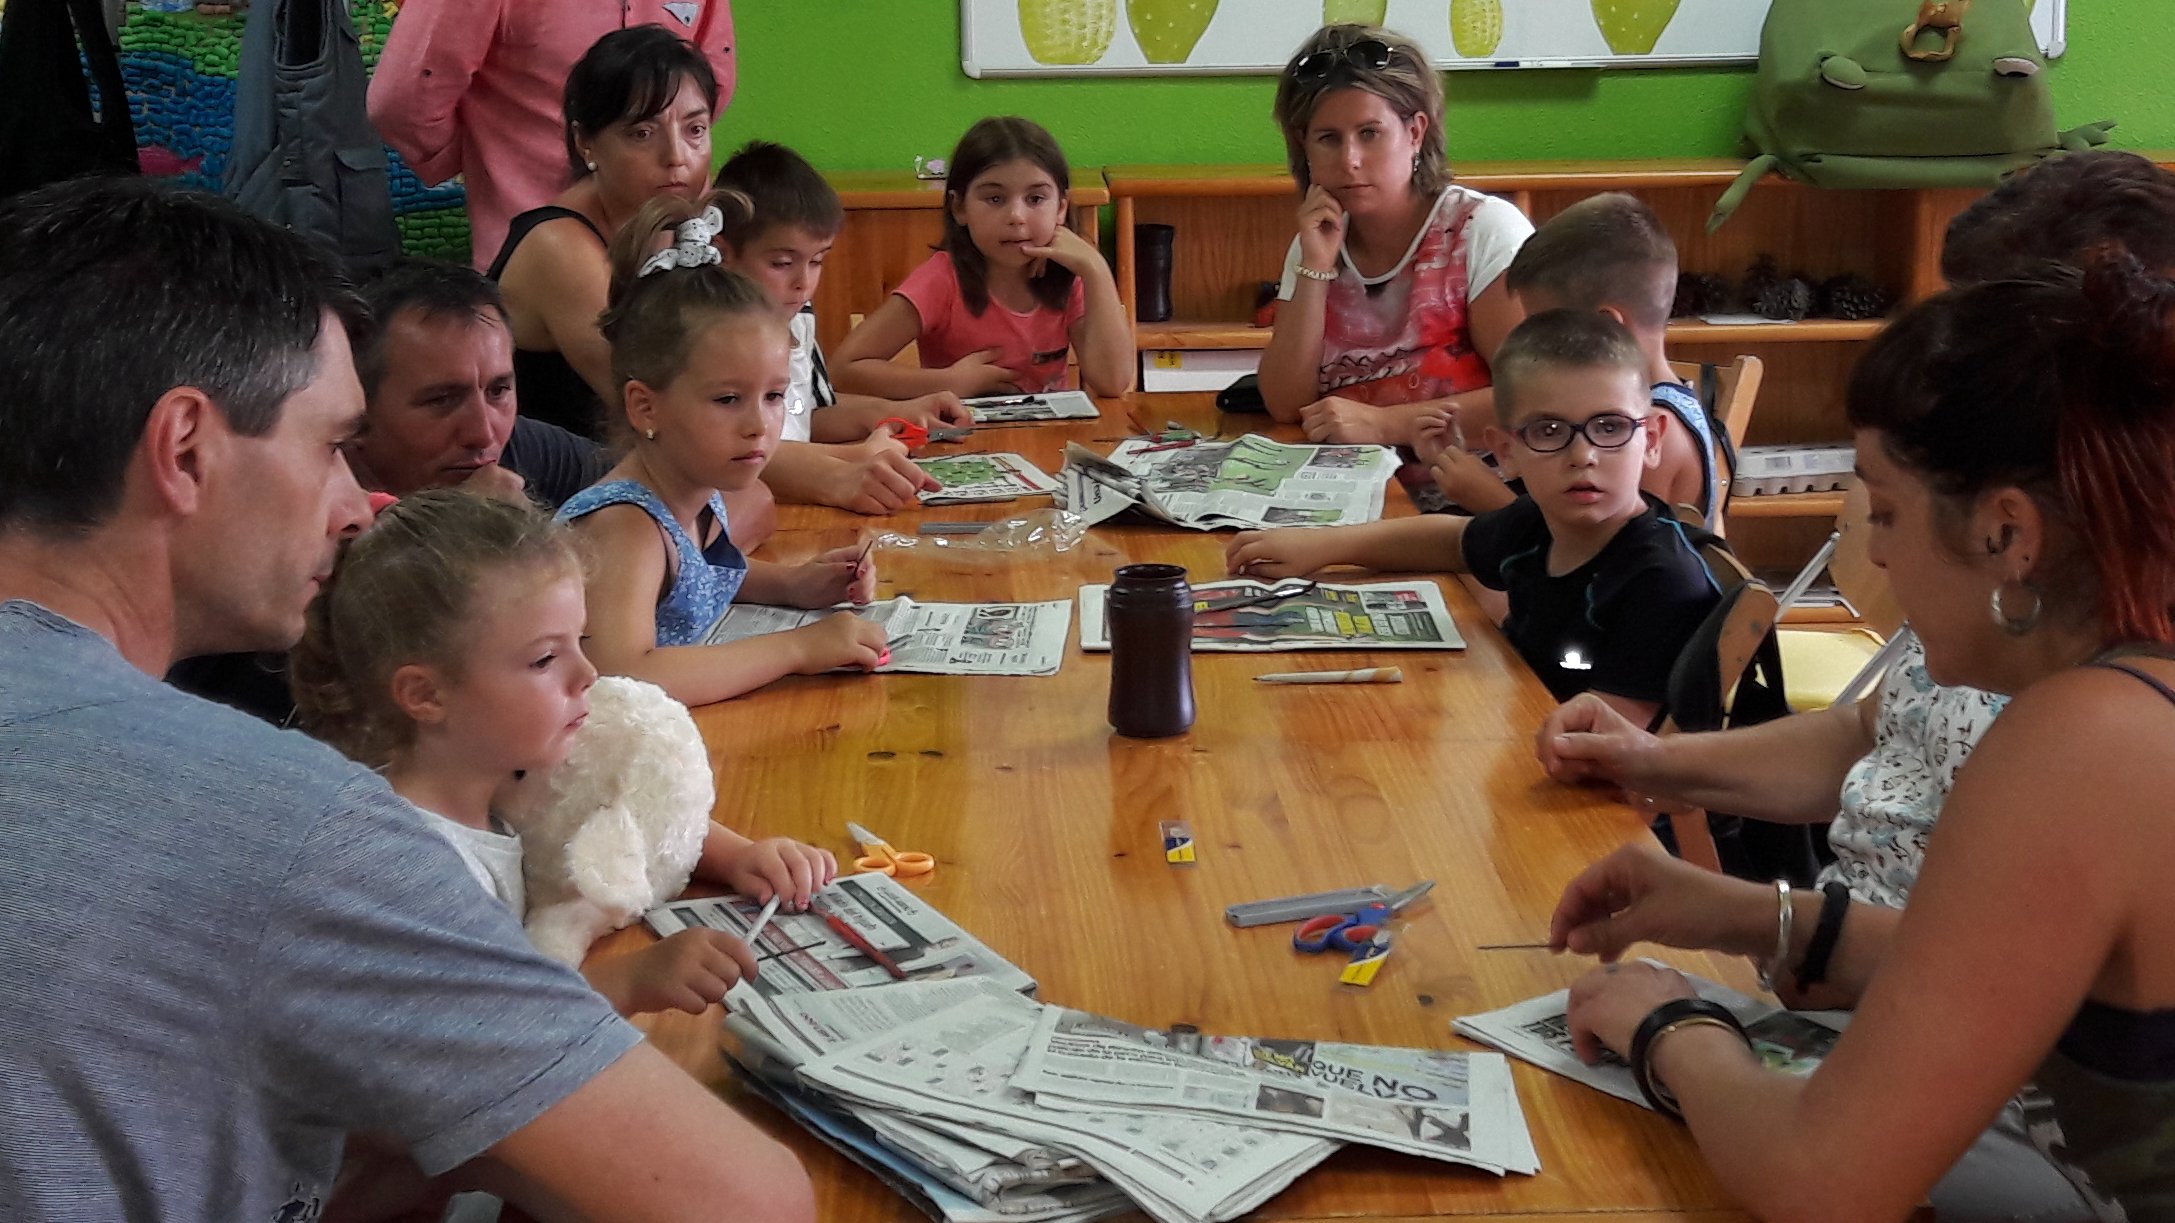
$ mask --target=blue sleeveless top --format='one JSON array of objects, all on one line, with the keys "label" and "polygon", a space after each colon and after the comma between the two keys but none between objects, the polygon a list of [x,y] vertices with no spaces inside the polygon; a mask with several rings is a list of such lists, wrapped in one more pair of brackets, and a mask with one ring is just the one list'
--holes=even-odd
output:
[{"label": "blue sleeveless top", "polygon": [[621,504],[638,506],[670,536],[676,556],[676,574],[656,610],[656,642],[658,646],[699,645],[716,621],[725,613],[745,580],[748,563],[730,539],[724,502],[714,493],[706,507],[719,525],[719,536],[707,549],[699,546],[654,491],[637,481],[622,479],[595,484],[571,497],[556,513],[558,521],[570,523],[607,506]]},{"label": "blue sleeveless top", "polygon": [[1709,530],[1715,530],[1722,507],[1718,494],[1721,483],[1716,463],[1714,427],[1698,396],[1690,387],[1674,382],[1652,384],[1650,395],[1652,405],[1668,411],[1680,426],[1688,430],[1694,440],[1702,471],[1701,511]]}]

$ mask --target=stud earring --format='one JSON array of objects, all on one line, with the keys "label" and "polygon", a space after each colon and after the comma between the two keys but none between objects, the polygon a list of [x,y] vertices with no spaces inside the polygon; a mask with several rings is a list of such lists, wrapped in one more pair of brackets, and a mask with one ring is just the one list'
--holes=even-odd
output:
[{"label": "stud earring", "polygon": [[644,431],[644,436],[646,440],[655,441],[657,434],[655,428],[649,428]]},{"label": "stud earring", "polygon": [[595,172],[597,168],[597,163],[593,160],[585,160],[586,169],[590,172]]}]

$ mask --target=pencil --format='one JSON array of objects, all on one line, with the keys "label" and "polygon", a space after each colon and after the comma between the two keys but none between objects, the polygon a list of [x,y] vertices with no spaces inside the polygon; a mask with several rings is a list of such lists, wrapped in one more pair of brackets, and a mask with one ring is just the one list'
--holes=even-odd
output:
[{"label": "pencil", "polygon": [[762,907],[745,940],[752,947],[760,935],[774,916],[782,899],[782,893],[774,893],[773,897]]}]

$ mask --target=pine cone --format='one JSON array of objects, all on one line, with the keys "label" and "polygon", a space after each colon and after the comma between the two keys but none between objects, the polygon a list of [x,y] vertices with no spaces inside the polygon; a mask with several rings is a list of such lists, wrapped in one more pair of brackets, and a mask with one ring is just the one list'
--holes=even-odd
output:
[{"label": "pine cone", "polygon": [[1752,302],[1754,312],[1764,317],[1779,321],[1800,321],[1810,314],[1815,304],[1816,294],[1814,287],[1807,279],[1796,275],[1777,279],[1765,285]]},{"label": "pine cone", "polygon": [[1681,273],[1678,279],[1676,293],[1672,309],[1672,317],[1696,317],[1709,314],[1725,312],[1732,305],[1733,289],[1726,277],[1705,273]]},{"label": "pine cone", "polygon": [[1740,293],[1739,300],[1754,312],[1759,312],[1759,304],[1783,278],[1775,256],[1762,253],[1749,267],[1739,287]]},{"label": "pine cone", "polygon": [[1817,313],[1825,317],[1854,321],[1884,318],[1894,306],[1893,296],[1866,277],[1853,273],[1844,273],[1828,279],[1819,286],[1819,305]]}]

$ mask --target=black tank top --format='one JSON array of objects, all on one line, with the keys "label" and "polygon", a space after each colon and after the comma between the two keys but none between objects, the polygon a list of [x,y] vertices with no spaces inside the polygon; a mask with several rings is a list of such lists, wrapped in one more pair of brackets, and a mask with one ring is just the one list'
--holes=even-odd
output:
[{"label": "black tank top", "polygon": [[[534,350],[517,347],[513,353],[518,413],[554,424],[576,434],[601,440],[605,433],[606,408],[593,389],[557,349]],[[608,246],[608,239],[587,216],[577,211],[552,204],[518,214],[510,223],[507,237],[486,275],[498,282],[518,245],[540,224],[567,217],[579,221]]]}]

